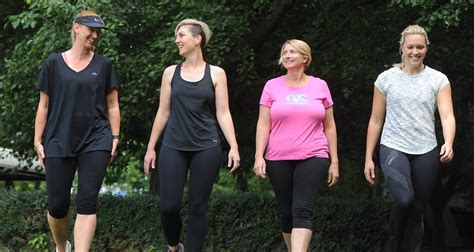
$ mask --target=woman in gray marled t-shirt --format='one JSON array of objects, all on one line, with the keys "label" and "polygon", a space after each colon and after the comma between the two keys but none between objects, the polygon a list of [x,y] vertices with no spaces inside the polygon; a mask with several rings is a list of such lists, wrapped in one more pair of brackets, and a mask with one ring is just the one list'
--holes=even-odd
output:
[{"label": "woman in gray marled t-shirt", "polygon": [[[447,77],[442,73],[423,64],[429,43],[428,37],[424,29],[417,25],[410,25],[402,33],[400,44],[400,49],[402,56],[402,62],[380,74],[375,82],[372,112],[368,128],[366,149],[365,174],[366,179],[370,184],[374,184],[375,174],[373,154],[382,129],[382,134],[380,146],[380,161],[385,180],[391,194],[394,203],[390,217],[390,244],[392,251],[413,251],[420,247],[423,235],[422,220],[424,209],[432,194],[438,170],[439,162],[449,162],[454,157],[452,148],[455,134],[455,122],[451,97],[451,88]],[[435,132],[435,121],[434,116],[436,108],[439,112],[443,128],[444,144],[438,150]]]}]

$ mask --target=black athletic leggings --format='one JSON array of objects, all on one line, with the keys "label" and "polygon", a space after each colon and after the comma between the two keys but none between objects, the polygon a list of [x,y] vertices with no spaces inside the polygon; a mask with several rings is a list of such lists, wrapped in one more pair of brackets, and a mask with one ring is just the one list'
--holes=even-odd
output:
[{"label": "black athletic leggings", "polygon": [[439,154],[438,147],[427,153],[419,155],[414,155],[406,154],[382,145],[380,147],[380,160],[386,183],[393,199],[393,206],[391,212],[389,221],[390,227],[390,242],[392,251],[414,251],[420,248],[423,235],[423,214],[426,206],[431,197],[437,176],[439,165]]},{"label": "black athletic leggings", "polygon": [[165,235],[169,245],[174,246],[178,244],[182,227],[180,212],[182,205],[182,197],[189,170],[190,178],[188,196],[188,205],[189,209],[187,225],[186,251],[202,251],[208,227],[207,220],[207,214],[208,202],[212,188],[222,162],[222,153],[221,146],[219,145],[208,149],[200,151],[181,151],[172,149],[162,146],[159,156],[160,207],[161,220]]},{"label": "black athletic leggings", "polygon": [[291,233],[293,228],[303,228],[312,230],[313,224],[313,219],[314,199],[321,183],[326,180],[330,163],[328,158],[311,157],[305,160],[296,160],[266,161],[266,170],[270,180],[273,190],[274,190],[280,217],[281,230],[285,233]]},{"label": "black athletic leggings", "polygon": [[95,214],[97,210],[97,204],[98,194],[106,172],[106,168],[110,159],[111,155],[110,151],[92,151],[80,155],[76,157],[56,158],[45,158],[46,175],[48,211],[51,216],[57,219],[63,218],[67,216],[70,204],[70,194],[73,180],[77,169],[78,173],[78,188],[76,198],[76,205],[78,214],[88,215]]}]

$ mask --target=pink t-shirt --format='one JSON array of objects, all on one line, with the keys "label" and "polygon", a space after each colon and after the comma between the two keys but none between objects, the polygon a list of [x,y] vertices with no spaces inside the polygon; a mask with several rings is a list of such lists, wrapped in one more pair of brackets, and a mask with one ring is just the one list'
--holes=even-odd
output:
[{"label": "pink t-shirt", "polygon": [[315,77],[310,76],[307,84],[302,87],[291,87],[286,84],[284,75],[279,77],[269,80],[264,87],[260,101],[261,105],[270,107],[271,111],[271,124],[270,133],[265,155],[266,160],[301,160],[313,157],[329,157],[328,143],[324,131],[324,127],[323,123],[325,115],[325,110],[333,105],[333,103],[329,89],[325,81]]}]

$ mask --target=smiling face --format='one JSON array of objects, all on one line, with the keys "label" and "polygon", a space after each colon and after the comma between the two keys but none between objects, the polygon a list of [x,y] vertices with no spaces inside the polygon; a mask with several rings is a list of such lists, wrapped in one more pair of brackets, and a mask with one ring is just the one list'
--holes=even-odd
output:
[{"label": "smiling face", "polygon": [[75,43],[79,43],[84,47],[90,50],[94,50],[93,49],[99,41],[101,30],[100,28],[94,28],[88,27],[84,25],[75,23],[73,26],[74,31],[76,34]]},{"label": "smiling face", "polygon": [[420,34],[409,34],[405,36],[404,42],[401,46],[401,49],[403,57],[403,61],[405,64],[405,66],[413,67],[417,67],[421,66],[426,55],[427,49],[427,42],[424,36]]},{"label": "smiling face", "polygon": [[194,36],[190,29],[190,25],[183,25],[176,31],[175,38],[175,42],[178,48],[180,56],[186,56],[196,48],[200,46],[201,41],[201,37],[200,35]]},{"label": "smiling face", "polygon": [[294,68],[303,68],[305,67],[307,62],[308,62],[308,58],[298,51],[295,47],[290,44],[286,43],[282,49],[281,54],[281,64],[288,70]]}]

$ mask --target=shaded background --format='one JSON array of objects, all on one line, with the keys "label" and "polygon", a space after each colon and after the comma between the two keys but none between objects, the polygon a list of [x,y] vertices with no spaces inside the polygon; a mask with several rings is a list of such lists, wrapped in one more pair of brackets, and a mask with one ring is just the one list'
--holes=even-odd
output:
[{"label": "shaded background", "polygon": [[[268,182],[257,179],[251,171],[254,153],[254,140],[259,98],[266,80],[285,73],[277,64],[281,45],[286,39],[297,38],[308,42],[313,51],[313,62],[307,73],[327,80],[335,102],[334,112],[338,130],[341,180],[333,190],[323,190],[322,194],[343,199],[389,199],[382,179],[374,186],[368,186],[363,175],[366,130],[371,108],[373,84],[378,74],[401,60],[398,52],[400,33],[407,25],[417,23],[427,28],[431,43],[424,63],[447,75],[452,85],[457,131],[454,150],[456,158],[440,172],[440,182],[435,196],[433,216],[449,215],[453,223],[458,219],[473,224],[474,174],[474,105],[473,74],[474,64],[473,1],[466,0],[452,1],[395,0],[391,1],[361,0],[318,0],[271,1],[267,0],[206,2],[196,1],[107,0],[97,1],[29,1],[3,1],[0,5],[1,28],[0,39],[0,58],[4,59],[0,67],[0,147],[12,149],[17,158],[31,160],[35,155],[32,146],[34,119],[38,97],[35,85],[41,64],[50,53],[65,51],[70,47],[69,31],[73,17],[80,10],[91,7],[102,16],[109,29],[102,32],[102,39],[96,51],[109,57],[113,62],[119,77],[122,124],[119,157],[108,172],[105,184],[118,186],[120,190],[156,193],[156,173],[146,180],[141,171],[141,164],[158,103],[162,71],[167,66],[181,61],[174,44],[174,26],[184,18],[198,18],[208,23],[214,34],[204,56],[209,63],[223,67],[227,71],[231,107],[241,154],[242,166],[234,177],[222,172],[216,186],[219,190],[235,192],[244,191],[269,192]],[[474,237],[472,228],[467,228],[462,235]],[[450,204],[452,211],[446,212],[445,204]],[[438,126],[438,135],[442,143],[441,131]],[[462,217],[455,217],[457,210]]]}]

